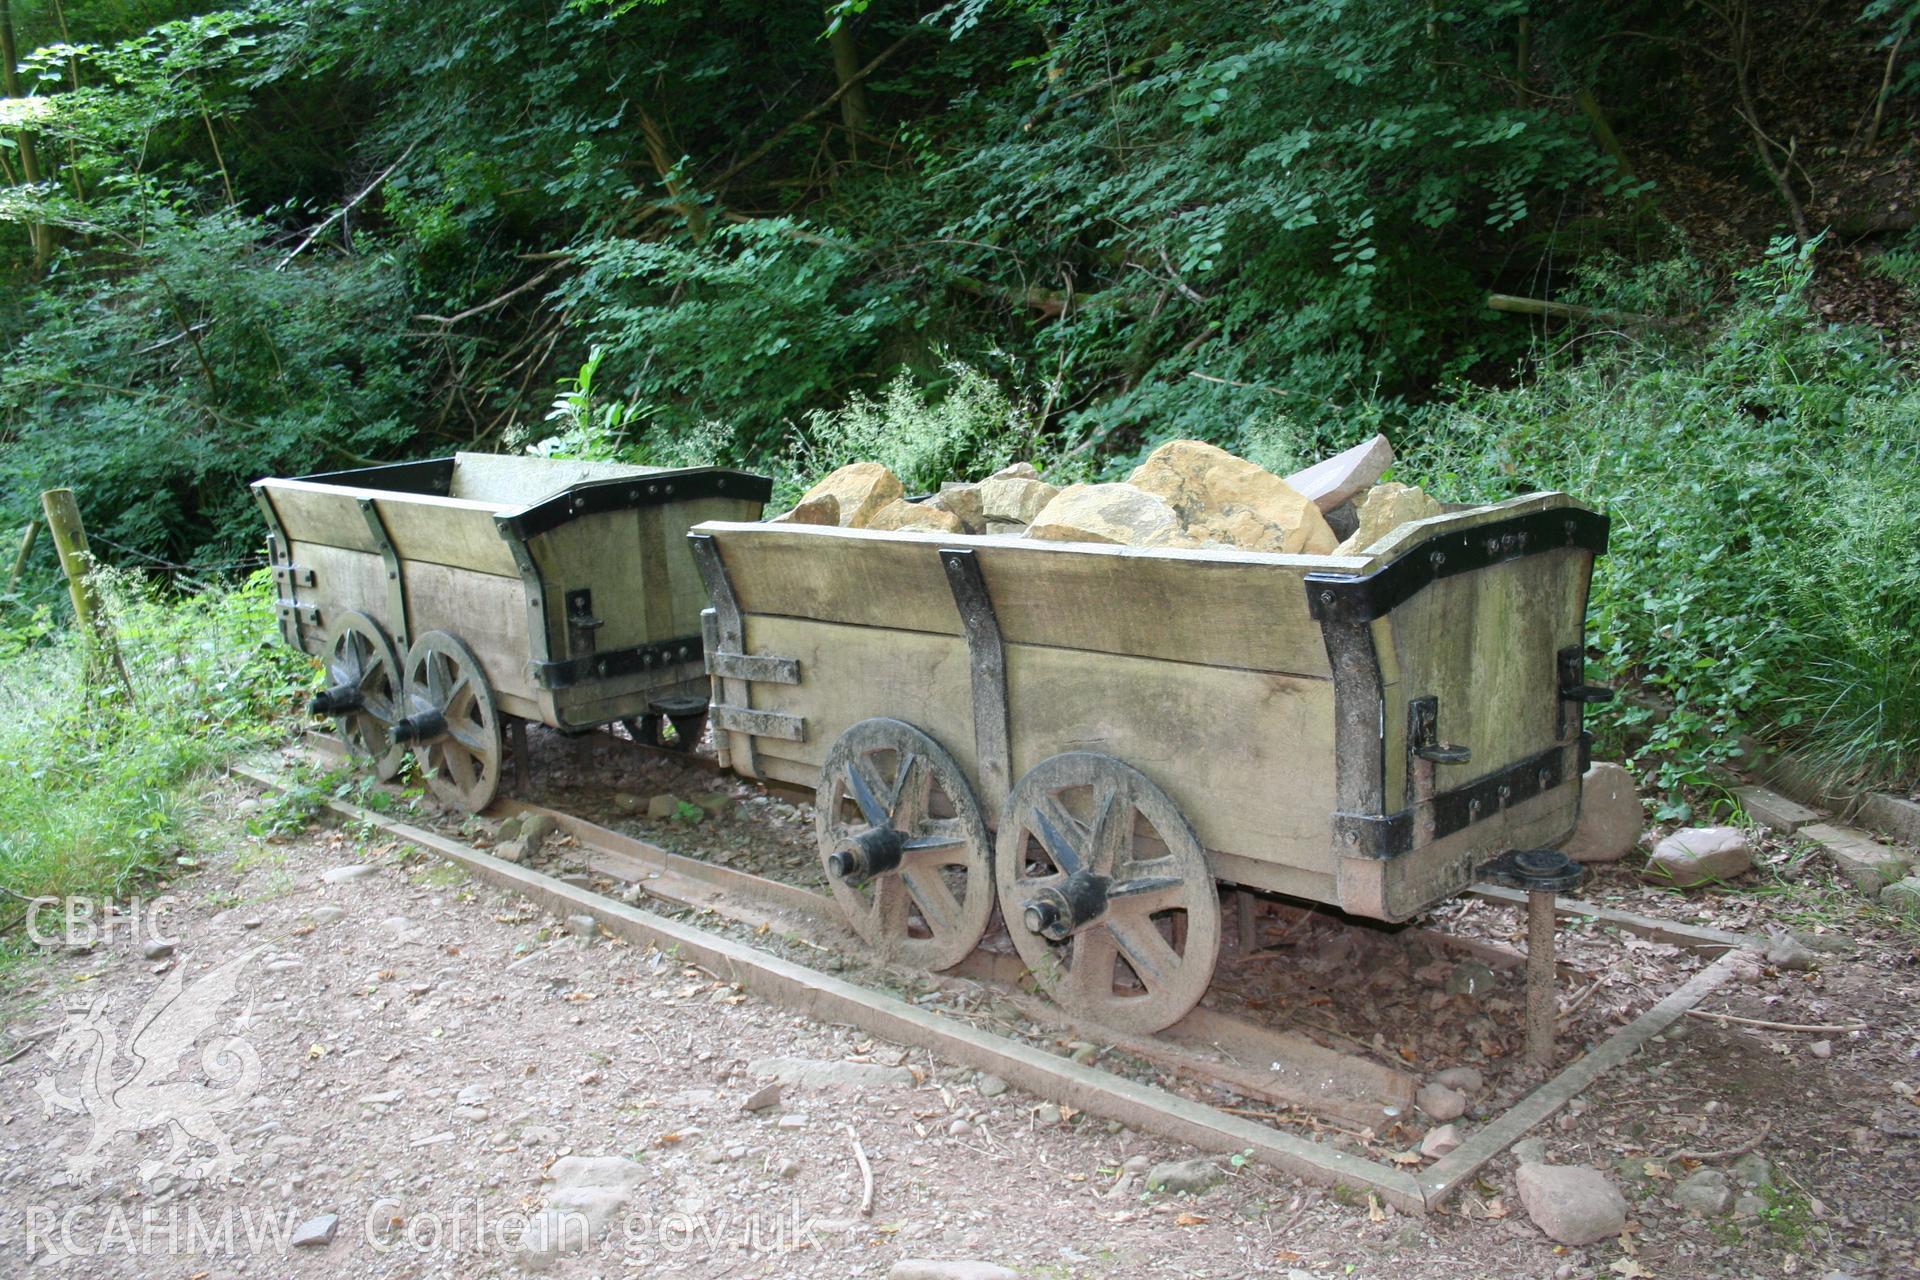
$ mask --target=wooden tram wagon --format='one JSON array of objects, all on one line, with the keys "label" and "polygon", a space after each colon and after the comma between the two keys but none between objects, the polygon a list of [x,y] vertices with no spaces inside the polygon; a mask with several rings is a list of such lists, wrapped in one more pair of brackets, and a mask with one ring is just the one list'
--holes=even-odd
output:
[{"label": "wooden tram wagon", "polygon": [[688,551],[687,529],[706,519],[758,519],[772,486],[764,477],[718,468],[674,469],[465,453],[453,457],[254,483],[253,492],[269,527],[281,633],[288,643],[324,660],[329,687],[315,698],[315,712],[333,715],[343,741],[383,779],[393,776],[407,748],[415,749],[433,793],[450,804],[477,811],[490,803],[499,782],[505,728],[523,761],[526,720],[571,732],[622,720],[643,740],[689,744],[699,738],[708,694],[699,627],[706,594]]},{"label": "wooden tram wagon", "polygon": [[816,838],[837,899],[864,940],[886,955],[931,970],[955,965],[979,944],[997,904],[1017,950],[1045,992],[1068,1009],[1122,1031],[1157,1031],[1187,1013],[1209,985],[1221,937],[1218,882],[1294,896],[1397,922],[1464,888],[1493,854],[1563,841],[1576,821],[1587,754],[1582,704],[1605,695],[1583,681],[1584,620],[1593,560],[1606,549],[1607,520],[1558,493],[1447,513],[1400,529],[1359,557],[1303,556],[1220,550],[1169,550],[786,524],[704,523],[690,537],[714,604],[704,620],[716,746],[739,774],[816,789]]}]

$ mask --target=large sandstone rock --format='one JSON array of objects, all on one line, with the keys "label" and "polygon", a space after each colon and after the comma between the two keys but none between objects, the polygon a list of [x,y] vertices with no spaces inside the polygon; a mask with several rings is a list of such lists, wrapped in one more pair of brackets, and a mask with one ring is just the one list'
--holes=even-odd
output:
[{"label": "large sandstone rock", "polygon": [[1030,462],[1022,460],[1013,463],[993,473],[990,479],[1007,478],[1021,478],[1039,480],[1043,478],[1041,472]]},{"label": "large sandstone rock", "polygon": [[824,496],[832,496],[838,504],[839,523],[845,527],[862,528],[877,511],[904,495],[903,487],[897,476],[883,464],[872,462],[859,462],[840,468],[821,480],[802,497],[801,506]]},{"label": "large sandstone rock", "polygon": [[1358,527],[1357,531],[1339,544],[1333,553],[1340,555],[1359,555],[1404,524],[1442,514],[1441,505],[1418,488],[1394,483],[1374,485],[1355,499]]},{"label": "large sandstone rock", "polygon": [[1026,531],[1026,537],[1049,540],[1103,543],[1142,546],[1161,546],[1185,542],[1178,516],[1161,498],[1129,484],[1069,485],[1038,513]]},{"label": "large sandstone rock", "polygon": [[1625,1227],[1627,1206],[1623,1196],[1599,1170],[1584,1166],[1552,1166],[1536,1163],[1523,1163],[1518,1171],[1517,1184],[1521,1202],[1532,1222],[1557,1243],[1578,1247],[1617,1235]]},{"label": "large sandstone rock", "polygon": [[948,511],[936,508],[925,502],[917,503],[897,499],[873,513],[865,527],[878,530],[911,530],[961,533],[965,530],[961,518]]},{"label": "large sandstone rock", "polygon": [[1392,448],[1385,435],[1376,435],[1371,439],[1285,478],[1292,487],[1310,500],[1324,513],[1335,509],[1376,483],[1395,458]]},{"label": "large sandstone rock", "polygon": [[771,518],[767,523],[790,523],[835,526],[840,523],[840,509],[837,497],[831,493],[825,493],[804,500],[790,510]]},{"label": "large sandstone rock", "polygon": [[1637,846],[1644,829],[1644,812],[1630,773],[1617,763],[1595,762],[1583,775],[1578,826],[1563,848],[1569,857],[1582,862],[1618,861]]},{"label": "large sandstone rock", "polygon": [[964,532],[971,534],[985,533],[985,520],[980,485],[973,483],[948,482],[943,484],[939,493],[928,499],[926,505],[951,513],[961,521]]},{"label": "large sandstone rock", "polygon": [[1279,477],[1254,464],[1204,442],[1178,439],[1156,449],[1131,475],[1129,483],[1163,499],[1177,513],[1188,536],[1257,551],[1315,554],[1331,553],[1337,543],[1323,515],[1314,504]]},{"label": "large sandstone rock", "polygon": [[1746,835],[1738,827],[1685,828],[1665,838],[1656,845],[1645,871],[1646,879],[1682,888],[1694,887],[1730,880],[1752,869],[1753,857]]},{"label": "large sandstone rock", "polygon": [[1056,487],[1039,480],[1022,476],[998,475],[981,483],[980,494],[984,519],[989,533],[1017,532],[1032,522],[1033,518],[1060,492]]}]

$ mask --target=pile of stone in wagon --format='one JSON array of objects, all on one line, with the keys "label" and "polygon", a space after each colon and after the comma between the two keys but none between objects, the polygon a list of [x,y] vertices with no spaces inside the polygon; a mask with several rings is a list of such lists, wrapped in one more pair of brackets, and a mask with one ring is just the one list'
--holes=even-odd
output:
[{"label": "pile of stone in wagon", "polygon": [[1441,514],[1442,506],[1418,488],[1379,480],[1395,456],[1385,436],[1378,437],[1284,478],[1215,446],[1196,440],[1176,440],[1158,447],[1123,483],[1052,485],[1030,463],[1016,463],[979,482],[946,483],[938,493],[910,500],[896,474],[878,462],[860,462],[838,469],[810,489],[793,509],[773,521],[871,529],[931,531],[957,535],[1010,535],[1037,539],[1164,548],[1232,549],[1318,555],[1357,555],[1403,524]]}]

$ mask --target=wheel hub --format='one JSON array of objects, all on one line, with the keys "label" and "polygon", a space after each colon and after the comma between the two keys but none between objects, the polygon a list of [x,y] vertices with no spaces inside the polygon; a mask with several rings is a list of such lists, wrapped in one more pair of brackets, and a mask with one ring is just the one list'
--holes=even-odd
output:
[{"label": "wheel hub", "polygon": [[310,715],[336,715],[361,710],[364,703],[362,691],[357,683],[343,683],[314,694],[309,706]]},{"label": "wheel hub", "polygon": [[446,734],[447,724],[444,714],[438,709],[428,709],[397,721],[392,728],[392,739],[398,743],[419,743],[431,741]]},{"label": "wheel hub", "polygon": [[1083,870],[1068,877],[1060,884],[1040,887],[1025,904],[1022,913],[1023,924],[1031,932],[1057,943],[1098,922],[1106,915],[1109,904],[1110,878]]},{"label": "wheel hub", "polygon": [[877,827],[847,836],[839,842],[827,858],[828,871],[837,878],[850,884],[856,884],[897,869],[900,864],[906,838],[905,833],[891,827]]}]

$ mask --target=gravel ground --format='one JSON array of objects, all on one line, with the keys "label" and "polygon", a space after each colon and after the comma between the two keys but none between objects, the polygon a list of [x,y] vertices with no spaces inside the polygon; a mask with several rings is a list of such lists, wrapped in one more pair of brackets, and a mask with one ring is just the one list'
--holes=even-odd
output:
[{"label": "gravel ground", "polygon": [[[1526,1219],[1505,1157],[1449,1211],[1419,1220],[1215,1156],[1222,1182],[1197,1196],[1146,1191],[1148,1169],[1204,1154],[1057,1109],[916,1049],[799,1017],[658,953],[578,933],[442,863],[349,830],[260,836],[262,806],[236,786],[212,796],[205,868],[176,883],[158,923],[176,950],[153,958],[123,929],[88,952],[54,949],[9,991],[0,1069],[0,1273],[93,1276],[513,1276],[538,1265],[557,1276],[882,1276],[901,1258],[984,1259],[1032,1276],[1592,1276],[1915,1275],[1920,1216],[1914,954],[1910,943],[1880,941],[1802,972],[1761,967],[1709,1007],[1772,1021],[1869,1027],[1822,1037],[1689,1021],[1604,1082],[1543,1134],[1550,1160],[1596,1164],[1618,1180],[1634,1206],[1628,1235],[1575,1250],[1552,1244]],[[1694,1166],[1728,1168],[1745,1145],[1770,1162],[1777,1185],[1742,1215],[1688,1213],[1672,1195]],[[604,1234],[584,1250],[550,1254],[524,1248],[526,1225],[551,1203],[605,1218]],[[292,1247],[286,1236],[324,1215],[338,1216],[330,1243]],[[771,1106],[744,1108],[779,1069],[790,1079]],[[865,1214],[857,1145],[872,1169],[872,1210]],[[633,1164],[584,1166],[566,1156],[621,1157]],[[173,1002],[137,1031],[156,994]]]}]

